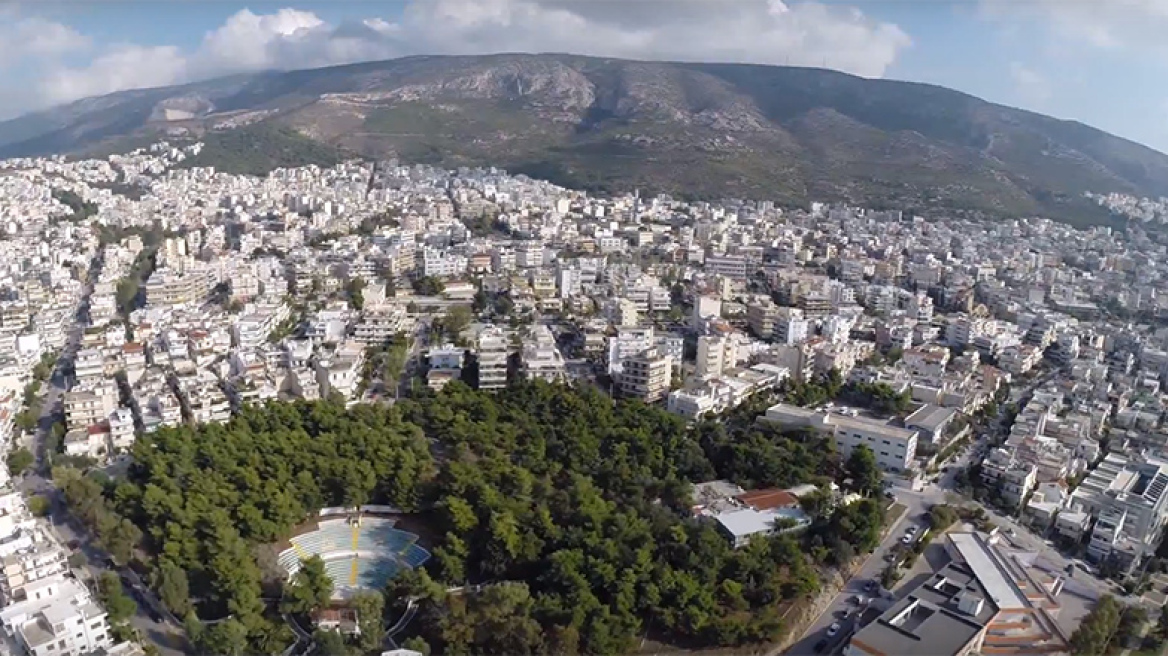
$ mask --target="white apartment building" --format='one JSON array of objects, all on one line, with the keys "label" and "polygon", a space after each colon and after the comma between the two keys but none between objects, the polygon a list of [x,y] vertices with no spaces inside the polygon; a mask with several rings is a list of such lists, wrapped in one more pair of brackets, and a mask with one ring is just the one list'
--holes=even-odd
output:
[{"label": "white apartment building", "polygon": [[119,407],[109,416],[109,422],[111,449],[126,450],[133,446],[135,439],[135,428],[133,414],[129,408]]},{"label": "white apartment building", "polygon": [[84,348],[77,351],[74,360],[74,376],[77,381],[82,381],[90,379],[101,379],[104,375],[104,356],[101,350],[96,348]]},{"label": "white apartment building", "polygon": [[27,598],[0,610],[0,623],[6,635],[13,639],[32,656],[83,656],[113,646],[106,613],[94,600],[86,589],[74,579],[57,576],[40,580],[25,587]]},{"label": "white apartment building", "polygon": [[181,379],[180,388],[193,421],[197,423],[219,423],[227,421],[230,417],[230,402],[215,376],[207,370],[198,370],[196,375],[188,379]]},{"label": "white apartment building", "polygon": [[466,349],[449,344],[443,346],[431,348],[426,354],[429,365],[427,372],[427,384],[432,389],[439,390],[452,380],[460,379]]},{"label": "white apartment building", "polygon": [[1168,461],[1150,457],[1129,458],[1110,452],[1073,492],[1069,504],[1072,510],[1081,510],[1097,518],[1087,554],[1096,561],[1114,554],[1126,563],[1137,562],[1155,549],[1168,513]]},{"label": "white apartment building", "polygon": [[228,279],[229,291],[232,299],[244,301],[252,299],[259,295],[261,290],[259,278],[255,274],[254,267],[245,268],[241,267],[236,270]]},{"label": "white apartment building", "polygon": [[710,412],[719,413],[734,408],[758,393],[773,389],[789,377],[789,370],[769,364],[758,364],[731,375],[722,375],[708,380],[698,387],[690,389],[680,389],[671,391],[667,399],[667,411],[691,419],[696,419]]},{"label": "white apartment building", "polygon": [[835,412],[821,412],[781,403],[767,409],[764,419],[783,427],[796,428],[812,428],[833,435],[841,454],[845,459],[850,456],[852,450],[860,445],[867,445],[874,454],[878,465],[885,471],[899,473],[912,469],[918,438],[917,432],[892,425],[887,422]]},{"label": "white apartment building", "polygon": [[1000,353],[999,362],[1002,369],[1012,374],[1020,375],[1028,372],[1041,362],[1044,352],[1038,347],[1028,344],[1020,345],[1007,347]]},{"label": "white apartment building", "polygon": [[502,246],[496,246],[491,253],[492,270],[497,273],[513,272],[516,268],[516,254],[514,250],[510,248]]},{"label": "white apartment building", "polygon": [[1003,501],[1013,508],[1021,507],[1027,496],[1038,484],[1038,468],[1034,464],[1015,458],[1013,453],[998,447],[992,451],[982,464],[981,477],[984,482],[997,486]]},{"label": "white apartment building", "polygon": [[493,326],[486,329],[478,335],[476,350],[478,361],[478,389],[500,389],[506,387],[510,348],[507,333]]},{"label": "white apartment building", "polygon": [[536,241],[521,243],[516,250],[516,265],[520,268],[535,268],[542,267],[544,263],[543,243]]},{"label": "white apartment building", "polygon": [[707,273],[714,275],[719,275],[734,279],[745,279],[747,276],[747,263],[745,257],[740,256],[722,255],[706,255],[704,262],[704,268]]},{"label": "white apartment building", "polygon": [[261,306],[240,316],[232,327],[232,335],[234,343],[239,348],[250,351],[257,349],[267,342],[268,338],[275,329],[290,316],[290,309],[282,303],[277,305]]},{"label": "white apartment building", "polygon": [[423,275],[443,278],[458,277],[466,274],[469,260],[463,255],[430,248],[426,248],[423,254]]},{"label": "white apartment building", "polygon": [[810,332],[810,323],[805,319],[793,313],[785,317],[781,316],[777,317],[773,323],[773,330],[772,334],[774,341],[781,344],[790,345],[798,344],[806,340]]},{"label": "white apartment building", "polygon": [[936,346],[915,348],[904,351],[903,356],[903,362],[905,367],[911,375],[921,377],[941,377],[945,372],[951,355],[948,348]]},{"label": "white apartment building", "polygon": [[640,321],[640,316],[635,302],[625,298],[617,298],[611,300],[610,311],[610,322],[615,326],[619,328],[634,327],[638,325]]},{"label": "white apartment building", "polygon": [[548,327],[543,325],[537,325],[532,327],[524,339],[520,356],[522,374],[528,379],[539,379],[551,382],[562,380],[565,376],[565,366],[563,358],[556,344],[555,339]]},{"label": "white apartment building", "polygon": [[620,373],[616,378],[617,387],[623,395],[642,399],[649,404],[665,399],[670,387],[673,364],[672,357],[653,347],[623,361]]},{"label": "white apartment building", "polygon": [[65,393],[63,401],[67,426],[71,428],[84,428],[105,421],[117,406],[118,393],[113,379],[102,379],[95,383],[84,386],[75,387]]},{"label": "white apartment building", "polygon": [[[697,351],[695,373],[695,377],[703,380],[711,377],[720,376],[724,369],[731,368],[735,365],[733,353],[736,347],[732,341],[720,336],[700,336],[697,341]],[[729,365],[726,360],[730,360]]]},{"label": "white apartment building", "polygon": [[361,316],[354,326],[353,338],[358,342],[365,345],[382,344],[388,342],[394,335],[407,329],[407,318],[405,308],[397,305],[377,305],[366,307]]},{"label": "white apartment building", "polygon": [[38,581],[65,574],[69,569],[65,552],[58,543],[51,539],[40,526],[32,526],[8,534],[0,551],[0,596],[5,604],[28,599],[28,588]]},{"label": "white apartment building", "polygon": [[316,368],[317,380],[322,396],[327,396],[335,392],[347,400],[355,397],[361,374],[361,370],[364,363],[364,348],[355,342],[345,342],[333,354],[320,358],[317,362]]},{"label": "white apartment building", "polygon": [[610,236],[602,236],[597,239],[597,245],[601,253],[617,253],[624,252],[628,246],[628,241],[622,237]]},{"label": "white apartment building", "polygon": [[154,271],[144,285],[147,305],[154,306],[161,306],[185,303],[198,303],[204,301],[217,283],[217,278],[211,269],[190,269],[180,272],[163,267]]}]

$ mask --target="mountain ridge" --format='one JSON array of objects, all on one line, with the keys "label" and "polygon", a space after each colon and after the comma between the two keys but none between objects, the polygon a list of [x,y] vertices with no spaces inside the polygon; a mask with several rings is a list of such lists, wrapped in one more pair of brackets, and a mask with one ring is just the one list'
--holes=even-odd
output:
[{"label": "mountain ridge", "polygon": [[268,71],[176,86],[118,92],[0,123],[0,157],[75,152],[114,140],[184,132],[192,137],[224,129],[248,130],[261,123],[277,125],[346,152],[452,166],[493,165],[600,192],[638,188],[698,197],[719,196],[765,197],[795,204],[817,199],[951,209],[1012,215],[1067,213],[1075,221],[1102,222],[1101,210],[1081,197],[1084,192],[1120,192],[1143,196],[1168,196],[1168,155],[1080,123],[987,102],[965,93],[926,83],[861,78],[831,70],[746,64],[637,61],[564,54],[497,54],[477,56],[422,56],[285,72]]}]

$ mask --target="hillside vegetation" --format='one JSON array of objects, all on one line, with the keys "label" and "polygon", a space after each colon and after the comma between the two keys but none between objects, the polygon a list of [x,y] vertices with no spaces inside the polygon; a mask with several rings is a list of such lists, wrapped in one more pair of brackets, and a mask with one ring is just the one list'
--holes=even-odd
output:
[{"label": "hillside vegetation", "polygon": [[332,167],[344,159],[340,149],[314,141],[289,128],[270,123],[258,123],[231,130],[210,132],[201,138],[204,147],[197,156],[189,158],[181,163],[182,168],[212,166],[221,172],[239,175],[265,175],[276,169],[312,165]]},{"label": "hillside vegetation", "polygon": [[[1113,222],[1108,212],[1083,198],[1083,192],[1120,192],[1147,197],[1168,196],[1168,156],[1084,125],[998,105],[932,85],[860,78],[833,71],[758,65],[644,62],[562,55],[488,55],[461,57],[416,57],[311,70],[243,75],[178,87],[130,91],[83,101],[0,124],[0,155],[28,155],[67,151],[167,134],[173,126],[208,135],[211,147],[192,164],[213,164],[228,171],[261,172],[276,166],[333,161],[336,147],[373,158],[390,157],[450,166],[498,166],[590,190],[667,192],[687,197],[768,199],[799,205],[811,200],[845,201],[917,212],[950,211],[1012,216],[1039,214],[1083,224]],[[176,102],[195,115],[173,123],[161,119]],[[263,120],[240,128],[217,130],[240,117]]]}]

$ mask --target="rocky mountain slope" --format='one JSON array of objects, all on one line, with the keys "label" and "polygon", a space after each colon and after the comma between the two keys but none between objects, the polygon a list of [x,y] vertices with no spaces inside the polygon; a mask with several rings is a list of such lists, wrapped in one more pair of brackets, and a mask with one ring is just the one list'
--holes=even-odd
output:
[{"label": "rocky mountain slope", "polygon": [[[968,95],[930,85],[859,78],[827,70],[750,65],[640,62],[564,55],[505,55],[466,57],[416,57],[322,69],[245,75],[176,87],[123,92],[0,123],[0,157],[126,146],[160,134],[200,135],[227,131],[260,132],[259,137],[220,139],[226,143],[270,143],[284,137],[296,143],[280,145],[283,164],[303,150],[307,159],[342,152],[455,166],[492,164],[588,189],[664,191],[684,196],[757,197],[792,203],[818,199],[1015,214],[1041,213],[1071,220],[1095,221],[1104,211],[1082,198],[1083,192],[1120,192],[1152,197],[1168,194],[1168,156],[1083,125],[988,103]],[[231,146],[212,149],[201,163],[233,167]],[[328,147],[304,148],[305,137]]]}]

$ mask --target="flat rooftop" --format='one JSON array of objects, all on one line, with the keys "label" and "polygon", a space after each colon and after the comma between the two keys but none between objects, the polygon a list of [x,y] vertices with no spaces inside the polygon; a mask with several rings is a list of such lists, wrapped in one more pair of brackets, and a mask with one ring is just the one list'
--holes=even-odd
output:
[{"label": "flat rooftop", "polygon": [[946,422],[952,419],[956,414],[956,410],[952,408],[947,408],[931,404],[926,404],[910,415],[905,420],[905,426],[916,426],[931,432],[935,431]]},{"label": "flat rooftop", "polygon": [[983,625],[911,595],[896,603],[876,620],[863,628],[851,638],[850,647],[875,656],[941,656],[959,653],[982,632]]},{"label": "flat rooftop", "polygon": [[1067,637],[1049,612],[1059,607],[1055,598],[1061,588],[1060,579],[1041,575],[1029,568],[1027,554],[1006,554],[978,533],[951,533],[947,538],[955,558],[871,623],[855,634],[851,640],[853,652],[876,656],[945,656],[958,654],[984,631],[984,641],[979,653],[1015,656],[1026,654],[1066,654],[1070,649]]}]

